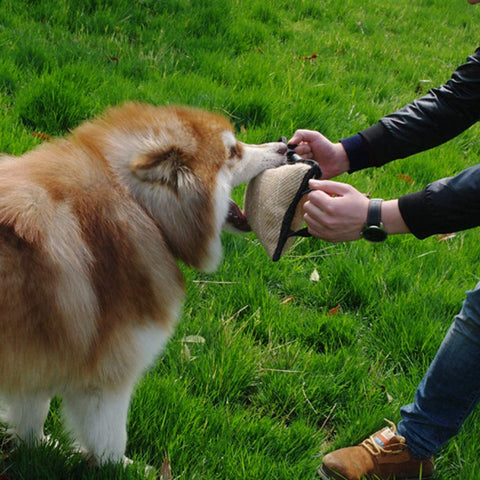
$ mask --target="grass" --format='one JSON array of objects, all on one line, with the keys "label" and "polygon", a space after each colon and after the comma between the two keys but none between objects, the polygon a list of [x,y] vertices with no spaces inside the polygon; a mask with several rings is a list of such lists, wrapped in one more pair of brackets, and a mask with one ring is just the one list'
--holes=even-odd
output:
[{"label": "grass", "polygon": [[[167,458],[174,479],[313,479],[323,451],[357,443],[382,425],[384,416],[398,422],[400,406],[410,401],[465,294],[478,281],[479,233],[473,229],[445,242],[433,237],[421,242],[410,236],[391,238],[383,246],[358,243],[330,245],[316,239],[302,240],[279,263],[273,264],[253,236],[224,235],[225,259],[219,271],[206,277],[184,267],[189,292],[180,324],[166,351],[137,387],[130,410],[128,455],[140,465],[147,463],[159,469]],[[220,112],[232,119],[242,140],[257,143],[292,135],[296,128],[319,129],[333,140],[355,133],[449,78],[450,73],[475,49],[480,11],[463,1],[422,0],[418,2],[282,0],[185,0],[145,1],[2,0],[0,11],[0,150],[17,155],[42,142],[35,134],[60,135],[109,106],[131,99],[160,104],[189,104]],[[478,161],[478,130],[476,126],[442,147],[377,169],[339,178],[377,196],[391,198],[420,189],[430,181],[453,174]],[[124,470],[114,465],[91,471],[80,457],[61,455],[68,445],[59,415],[61,400],[53,402],[46,432],[64,440],[61,448],[49,444],[35,449],[20,448],[0,465],[0,477],[19,479],[144,478],[137,465]],[[438,455],[436,479],[457,478],[472,480],[478,478],[480,421],[476,410],[462,430]],[[241,201],[244,189],[238,188],[234,196]],[[319,273],[319,281],[310,280],[314,269]]]}]

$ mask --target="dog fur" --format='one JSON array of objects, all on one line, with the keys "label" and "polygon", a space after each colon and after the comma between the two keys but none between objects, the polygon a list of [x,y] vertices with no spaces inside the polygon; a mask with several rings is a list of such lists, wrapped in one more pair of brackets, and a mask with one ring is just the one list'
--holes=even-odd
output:
[{"label": "dog fur", "polygon": [[184,286],[177,260],[203,271],[212,271],[218,266],[222,254],[220,236],[228,212],[231,189],[267,169],[285,163],[286,146],[280,143],[252,146],[236,141],[231,124],[221,115],[185,107],[158,107],[130,102],[76,128],[66,139],[47,143],[20,157],[4,156],[0,158],[0,393],[7,408],[6,421],[13,435],[27,442],[42,441],[44,423],[52,396],[62,395],[64,415],[69,429],[78,442],[97,463],[121,460],[125,452],[127,411],[134,383],[164,347],[179,316],[184,295]]}]

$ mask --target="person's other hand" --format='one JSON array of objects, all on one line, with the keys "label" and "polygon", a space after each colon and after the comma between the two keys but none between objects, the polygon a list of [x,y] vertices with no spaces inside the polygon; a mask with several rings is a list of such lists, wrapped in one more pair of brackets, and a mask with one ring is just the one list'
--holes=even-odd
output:
[{"label": "person's other hand", "polygon": [[320,166],[322,170],[322,179],[329,179],[337,176],[349,170],[350,167],[348,158],[342,143],[334,143],[317,131],[298,129],[288,143],[296,145],[295,152],[304,158],[315,160]]}]

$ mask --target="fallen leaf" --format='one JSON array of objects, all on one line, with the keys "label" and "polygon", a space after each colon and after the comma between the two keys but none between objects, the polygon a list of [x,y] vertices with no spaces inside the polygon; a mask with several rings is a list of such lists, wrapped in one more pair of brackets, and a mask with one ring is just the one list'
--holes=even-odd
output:
[{"label": "fallen leaf", "polygon": [[295,297],[292,296],[288,297],[281,302],[281,304],[286,304],[291,302],[294,298]]},{"label": "fallen leaf", "polygon": [[410,176],[403,174],[399,174],[396,176],[407,183],[411,183],[410,184],[414,183],[412,178]]},{"label": "fallen leaf", "polygon": [[328,314],[328,316],[332,316],[337,315],[340,309],[341,309],[341,305],[340,304],[330,310]]},{"label": "fallen leaf", "polygon": [[190,335],[182,338],[182,343],[204,344],[206,343],[206,342],[205,338],[199,335]]},{"label": "fallen leaf", "polygon": [[35,132],[31,133],[32,136],[40,139],[44,141],[51,141],[52,139],[53,138],[48,135],[43,133],[38,132]]},{"label": "fallen leaf", "polygon": [[184,344],[183,347],[183,351],[184,355],[188,362],[189,361],[192,359],[192,358],[190,349],[187,344]]},{"label": "fallen leaf", "polygon": [[441,234],[437,236],[437,242],[441,242],[445,241],[450,240],[456,237],[456,234],[454,233],[449,233],[445,234]]},{"label": "fallen leaf", "polygon": [[389,393],[384,385],[380,385],[381,390],[384,391],[385,394],[387,399],[387,403],[392,403],[394,399],[393,398]]},{"label": "fallen leaf", "polygon": [[313,55],[307,56],[302,56],[301,59],[305,61],[312,60],[313,60],[318,57],[318,54],[314,53],[311,54]]},{"label": "fallen leaf", "polygon": [[417,93],[419,93],[423,92],[424,88],[422,84],[432,83],[432,80],[426,79],[422,79],[421,81],[420,79],[416,89]]},{"label": "fallen leaf", "polygon": [[168,458],[165,458],[161,467],[159,480],[170,480],[173,478],[170,464]]}]

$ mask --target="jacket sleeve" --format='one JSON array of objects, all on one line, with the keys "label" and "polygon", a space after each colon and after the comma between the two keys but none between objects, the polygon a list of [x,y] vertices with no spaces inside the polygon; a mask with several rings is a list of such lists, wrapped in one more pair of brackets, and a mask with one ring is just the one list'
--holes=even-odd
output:
[{"label": "jacket sleeve", "polygon": [[356,136],[341,140],[349,156],[351,168],[350,172],[373,166],[380,166],[395,159],[403,158],[441,144],[458,135],[480,119],[480,47],[453,74],[451,78],[445,85],[431,90],[425,95],[395,113],[385,116],[376,124],[362,131]]},{"label": "jacket sleeve", "polygon": [[[350,161],[350,172],[370,167],[383,165],[388,162],[426,150],[446,142],[468,128],[480,119],[480,47],[453,74],[450,80],[443,86],[430,90],[428,94],[392,114],[383,117],[378,123],[354,136],[341,140]],[[457,176],[436,181],[427,186],[424,190],[400,197],[399,206],[402,216],[410,230],[416,237],[423,239],[433,234],[455,232],[480,225],[480,164],[461,172]]]},{"label": "jacket sleeve", "polygon": [[434,234],[455,232],[475,227],[480,225],[480,164],[463,171],[456,176],[439,180],[428,185],[424,190],[406,195],[399,198],[399,207],[403,218],[412,233],[418,238],[422,239]]}]

